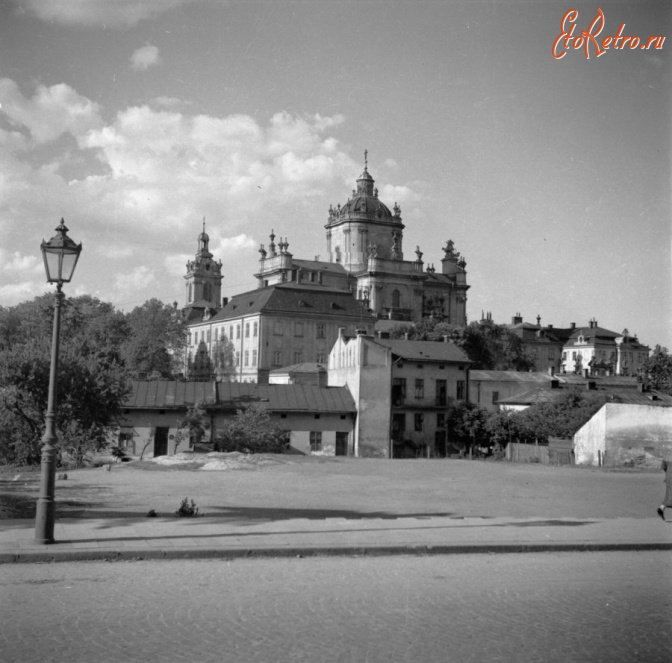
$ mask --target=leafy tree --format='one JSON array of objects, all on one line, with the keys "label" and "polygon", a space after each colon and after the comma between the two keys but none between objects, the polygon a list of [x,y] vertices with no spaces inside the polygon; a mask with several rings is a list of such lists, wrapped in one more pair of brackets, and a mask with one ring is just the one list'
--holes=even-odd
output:
[{"label": "leafy tree", "polygon": [[210,427],[209,417],[203,404],[197,404],[189,407],[184,419],[178,424],[178,432],[176,438],[176,448],[180,443],[186,436],[189,440],[192,448],[202,443]]},{"label": "leafy tree", "polygon": [[606,402],[617,402],[616,398],[605,392],[587,392],[575,387],[562,393],[556,401],[536,404],[521,412],[513,414],[511,418],[518,438],[527,441],[547,442],[549,437],[571,438]]},{"label": "leafy tree", "polygon": [[448,438],[451,443],[469,448],[487,439],[486,432],[486,424],[489,415],[488,411],[473,403],[459,401],[451,404],[448,408],[446,414],[446,424],[448,431]]},{"label": "leafy tree", "polygon": [[504,325],[497,325],[488,320],[472,323],[465,327],[457,327],[429,318],[408,326],[396,326],[390,332],[390,338],[404,338],[407,333],[410,339],[436,341],[446,338],[461,348],[472,362],[471,369],[490,370],[507,370],[526,371],[533,370],[535,366],[534,360],[526,354],[522,340]]},{"label": "leafy tree", "polygon": [[667,348],[656,345],[651,355],[644,365],[643,373],[648,384],[652,388],[668,394],[672,394],[672,355],[670,355]]},{"label": "leafy tree", "polygon": [[[118,347],[112,339],[117,334],[122,337],[125,332],[123,318],[111,306],[91,297],[64,299],[62,307],[56,419],[57,432],[61,446],[76,462],[81,462],[86,451],[101,448],[107,444],[110,427],[115,424],[128,389],[127,373],[119,358]],[[39,463],[41,438],[43,434],[48,395],[54,301],[52,296],[46,295],[0,312],[0,457],[4,462],[21,463]]]},{"label": "leafy tree", "polygon": [[129,328],[129,336],[121,347],[122,356],[133,378],[138,379],[173,378],[182,371],[182,358],[187,342],[187,329],[186,324],[176,307],[165,304],[157,299],[150,299],[141,306],[134,309],[125,317]]},{"label": "leafy tree", "polygon": [[236,416],[227,422],[223,428],[222,435],[215,443],[219,451],[243,451],[249,453],[280,453],[286,449],[288,444],[285,434],[273,423],[267,410],[260,403],[252,403],[237,410]]}]

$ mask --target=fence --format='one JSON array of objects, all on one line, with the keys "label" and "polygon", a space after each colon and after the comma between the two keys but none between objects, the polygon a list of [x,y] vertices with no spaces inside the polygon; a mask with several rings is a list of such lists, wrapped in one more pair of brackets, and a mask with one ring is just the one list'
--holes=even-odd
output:
[{"label": "fence", "polygon": [[550,438],[548,445],[528,444],[512,442],[507,445],[506,452],[506,459],[512,462],[527,463],[536,463],[558,465],[574,464],[573,447],[573,439]]}]

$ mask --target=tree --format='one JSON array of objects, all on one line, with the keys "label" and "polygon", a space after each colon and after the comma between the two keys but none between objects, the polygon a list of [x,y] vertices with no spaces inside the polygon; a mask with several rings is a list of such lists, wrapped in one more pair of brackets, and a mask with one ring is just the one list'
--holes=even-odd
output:
[{"label": "tree", "polygon": [[643,375],[646,382],[652,388],[672,395],[672,355],[670,355],[667,348],[656,345],[652,353],[644,365]]},{"label": "tree", "polygon": [[186,436],[189,440],[191,449],[202,443],[210,426],[209,417],[205,408],[204,404],[197,404],[189,407],[183,420],[179,423],[175,446],[176,448]]},{"label": "tree", "polygon": [[618,402],[616,398],[605,392],[587,392],[574,387],[563,392],[557,401],[535,404],[523,411],[512,415],[511,420],[515,427],[518,438],[527,441],[535,441],[546,443],[549,437],[571,438],[606,402]]},{"label": "tree", "polygon": [[187,341],[187,330],[186,323],[175,306],[165,304],[157,299],[150,299],[141,306],[134,309],[125,317],[129,328],[129,336],[121,347],[122,356],[133,378],[138,379],[173,378],[182,371],[182,360]]},{"label": "tree", "polygon": [[446,338],[462,349],[473,363],[471,368],[478,370],[507,370],[526,371],[533,370],[535,366],[534,360],[526,354],[522,340],[505,325],[497,325],[488,320],[472,323],[465,327],[455,327],[444,322],[428,318],[408,326],[396,326],[390,332],[390,338],[404,338],[407,333],[410,340],[440,341]]},{"label": "tree", "polygon": [[286,449],[288,444],[285,434],[273,423],[267,410],[260,403],[252,403],[237,410],[236,416],[227,422],[223,428],[221,437],[217,440],[216,445],[219,451],[243,451],[247,453],[280,453]]},{"label": "tree", "polygon": [[489,415],[488,411],[475,404],[462,401],[451,403],[446,413],[446,424],[448,432],[448,438],[451,443],[468,448],[475,446],[478,443],[486,439],[486,422]]},{"label": "tree", "polygon": [[[110,430],[116,423],[129,388],[127,372],[120,359],[118,339],[126,334],[123,318],[110,306],[90,296],[64,299],[62,312],[59,361],[56,424],[61,448],[76,462],[81,462],[86,452],[106,446]],[[53,297],[47,295],[0,311],[0,460],[13,463],[35,463],[40,461],[40,442],[43,433],[48,394],[53,316]]]}]

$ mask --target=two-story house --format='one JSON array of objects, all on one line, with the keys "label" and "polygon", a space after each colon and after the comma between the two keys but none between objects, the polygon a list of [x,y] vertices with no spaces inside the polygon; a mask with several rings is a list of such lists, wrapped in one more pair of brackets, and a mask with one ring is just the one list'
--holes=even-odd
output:
[{"label": "two-story house", "polygon": [[348,387],[359,409],[354,434],[354,450],[356,456],[391,457],[405,457],[411,455],[442,456],[446,454],[447,435],[446,412],[452,401],[468,400],[470,361],[457,346],[449,342],[394,340],[387,338],[376,338],[362,334],[351,338],[341,332],[329,356],[329,385]]}]

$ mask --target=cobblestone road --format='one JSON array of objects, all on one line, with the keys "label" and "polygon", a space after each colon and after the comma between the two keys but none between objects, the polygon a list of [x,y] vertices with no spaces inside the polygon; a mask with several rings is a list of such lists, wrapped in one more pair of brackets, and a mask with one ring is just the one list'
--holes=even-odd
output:
[{"label": "cobblestone road", "polygon": [[3,663],[92,662],[293,662],[514,662],[669,663],[672,659],[672,569],[669,552],[626,552],[410,557],[278,559],[263,560],[91,563],[0,566],[0,594],[1,608],[0,659]]}]

